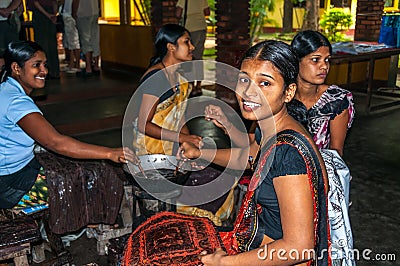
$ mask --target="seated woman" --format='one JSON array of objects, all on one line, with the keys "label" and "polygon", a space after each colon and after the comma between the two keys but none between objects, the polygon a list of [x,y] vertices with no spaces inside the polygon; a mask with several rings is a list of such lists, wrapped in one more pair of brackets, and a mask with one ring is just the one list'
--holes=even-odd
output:
[{"label": "seated woman", "polygon": [[1,79],[0,90],[0,184],[0,209],[6,209],[16,207],[20,204],[25,204],[21,200],[25,194],[27,198],[37,203],[47,203],[47,195],[43,193],[42,198],[38,198],[34,193],[28,193],[36,187],[47,186],[38,175],[41,167],[34,153],[34,146],[36,142],[46,149],[65,156],[78,159],[107,159],[119,163],[126,163],[137,159],[131,150],[120,148],[111,148],[84,143],[59,133],[43,116],[40,110],[29,96],[33,90],[43,88],[48,73],[46,56],[44,50],[37,43],[29,41],[10,42],[4,54],[5,65],[0,74]]},{"label": "seated woman", "polygon": [[[141,79],[139,88],[133,97],[135,104],[132,117],[133,129],[133,146],[137,155],[154,154],[174,155],[181,142],[190,142],[196,146],[200,145],[202,137],[190,133],[189,129],[185,123],[185,112],[187,108],[188,100],[193,84],[185,79],[184,75],[180,74],[181,68],[192,60],[194,48],[192,44],[188,30],[181,26],[174,24],[165,24],[158,32],[155,39],[156,54],[151,60],[150,65]],[[216,225],[222,225],[221,219],[227,219],[231,212],[233,199],[233,190],[210,204],[191,206],[181,203],[190,201],[191,196],[184,193],[177,199],[180,203],[176,209],[181,213],[188,213],[198,216],[206,216],[213,220]],[[221,173],[221,170],[213,167],[207,167],[206,169],[192,173],[185,186],[197,186],[201,184],[199,176],[207,176],[207,181],[212,180]]]},{"label": "seated woman", "polygon": [[[288,44],[277,41],[264,41],[250,48],[244,55],[241,65],[236,90],[241,112],[244,118],[257,121],[262,133],[260,159],[232,231],[221,234],[225,250],[219,249],[210,254],[202,253],[201,262],[205,265],[289,265],[297,264],[329,265],[329,233],[327,217],[327,201],[326,196],[328,183],[323,161],[311,137],[305,129],[287,113],[286,105],[294,97],[296,90],[296,81],[299,67],[297,57]],[[199,158],[220,163],[225,166],[236,169],[244,169],[249,153],[242,149],[212,150],[200,149],[189,143],[183,143],[180,147],[179,154],[184,158]],[[275,129],[270,127],[272,121],[275,125]]]},{"label": "seated woman", "polygon": [[133,146],[137,155],[152,154],[161,154],[172,155],[174,143],[190,142],[198,146],[202,138],[195,135],[191,135],[184,121],[184,115],[187,104],[187,100],[191,91],[191,84],[184,79],[178,72],[179,63],[192,60],[192,54],[195,47],[191,44],[190,35],[187,29],[176,24],[165,24],[158,32],[155,39],[156,56],[151,59],[150,65],[141,79],[139,88],[134,96],[135,103],[138,103],[138,110],[134,110],[133,131],[134,131]]},{"label": "seated woman", "polygon": [[291,115],[304,124],[309,131],[319,149],[328,149],[336,150],[339,155],[343,157],[343,149],[347,131],[351,127],[354,117],[355,112],[352,93],[335,85],[329,85],[325,83],[328,74],[330,69],[330,58],[332,54],[332,48],[330,42],[324,35],[317,31],[300,31],[293,39],[291,45],[299,58],[300,66],[299,75],[297,80],[298,86],[294,99],[288,106]]},{"label": "seated woman", "polygon": [[349,205],[350,177],[350,171],[342,158],[346,136],[354,119],[355,111],[352,92],[334,85],[325,84],[330,68],[330,60],[332,49],[330,42],[324,35],[317,31],[308,30],[299,32],[293,39],[291,45],[300,60],[299,75],[297,80],[298,86],[294,99],[288,104],[288,112],[306,127],[312,136],[323,157],[328,174],[330,187],[328,197],[332,247],[331,253],[335,263],[342,265],[342,261],[351,266],[355,263],[352,257],[353,241],[352,233],[348,211]]},{"label": "seated woman", "polygon": [[[350,173],[345,163],[341,158],[343,154],[343,147],[347,132],[353,121],[355,112],[352,93],[335,85],[328,85],[324,83],[330,68],[329,60],[333,49],[328,39],[320,32],[308,30],[297,33],[291,44],[300,61],[297,81],[298,85],[294,99],[287,104],[288,113],[305,126],[309,131],[321,153],[327,169],[330,188],[328,195],[328,200],[332,247],[332,258],[340,264],[344,259],[349,266],[355,262],[350,256],[353,245],[352,234],[348,212],[349,202]],[[243,133],[238,131],[226,117],[220,107],[210,105],[205,109],[206,117],[219,127],[225,127],[233,141],[239,146],[243,147],[246,139]],[[258,127],[249,133],[250,144],[257,147],[260,143],[260,130]]]}]

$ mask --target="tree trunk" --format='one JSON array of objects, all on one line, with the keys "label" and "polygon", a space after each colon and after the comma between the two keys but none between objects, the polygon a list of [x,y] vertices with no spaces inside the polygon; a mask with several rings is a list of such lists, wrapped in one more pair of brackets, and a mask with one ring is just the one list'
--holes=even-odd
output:
[{"label": "tree trunk", "polygon": [[283,24],[282,32],[285,33],[291,33],[293,30],[293,4],[291,0],[284,0],[284,11],[282,24]]},{"label": "tree trunk", "polygon": [[303,30],[319,30],[319,1],[317,0],[308,0],[306,1],[305,14],[302,29]]}]

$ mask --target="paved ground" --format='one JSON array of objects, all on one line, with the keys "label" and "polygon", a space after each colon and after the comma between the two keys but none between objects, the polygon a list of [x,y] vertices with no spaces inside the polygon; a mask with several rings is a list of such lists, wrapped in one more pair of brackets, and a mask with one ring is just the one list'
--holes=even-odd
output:
[{"label": "paved ground", "polygon": [[[356,118],[346,141],[344,158],[350,169],[353,177],[351,189],[351,196],[352,204],[350,212],[355,242],[355,250],[360,252],[360,258],[357,265],[400,265],[400,246],[399,235],[400,215],[400,108],[394,109],[384,113],[366,115],[364,111],[365,95],[355,92],[356,112]],[[56,100],[52,103],[42,104],[43,108],[47,108],[45,114],[62,129],[69,130],[80,139],[94,143],[100,143],[112,146],[120,146],[120,133],[118,129],[112,127],[102,132],[80,135],[79,129],[82,124],[83,117],[87,116],[92,121],[96,121],[97,126],[104,127],[110,122],[103,117],[107,117],[114,122],[119,121],[123,111],[121,107],[129,98],[129,93],[115,93],[116,88],[127,87],[132,89],[137,81],[137,77],[132,77],[123,81],[113,81],[113,77],[102,77],[76,81],[75,78],[67,78],[51,83],[54,90],[63,91],[72,98]],[[72,254],[75,265],[85,265],[89,263],[95,263],[99,265],[108,265],[107,256],[97,256],[95,239],[89,239],[84,235],[80,239],[73,241],[68,249]],[[65,91],[75,90],[77,95],[85,94],[89,87],[91,93],[84,97],[73,97]],[[74,109],[73,116],[64,115]],[[387,259],[378,261],[378,257]],[[64,119],[61,123],[57,118]],[[390,257],[394,255],[396,260]]]},{"label": "paved ground", "polygon": [[[394,109],[381,114],[367,115],[361,111],[365,97],[359,94],[354,94],[359,111],[346,141],[344,158],[350,168],[353,179],[351,185],[351,197],[352,203],[350,214],[356,248],[360,253],[360,260],[357,265],[400,265],[400,247],[398,235],[398,227],[400,223],[400,133],[400,109]],[[388,257],[395,253],[396,261],[378,261],[378,257]],[[362,252],[368,256],[362,259]],[[368,262],[367,257],[372,258]]]}]

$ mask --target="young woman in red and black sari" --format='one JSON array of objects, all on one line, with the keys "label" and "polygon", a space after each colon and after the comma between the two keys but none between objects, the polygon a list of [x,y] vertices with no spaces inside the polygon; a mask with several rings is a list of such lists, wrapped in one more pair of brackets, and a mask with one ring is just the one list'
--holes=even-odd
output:
[{"label": "young woman in red and black sari", "polygon": [[[211,254],[203,254],[201,259],[204,265],[318,265],[330,265],[329,248],[329,230],[327,216],[327,196],[328,182],[323,160],[308,131],[287,113],[286,105],[295,95],[299,66],[297,56],[287,44],[276,41],[266,41],[257,44],[249,49],[244,55],[241,65],[236,88],[237,97],[243,117],[249,120],[257,121],[262,136],[260,147],[258,164],[232,231],[221,234],[225,250],[219,249]],[[187,143],[182,143],[180,153],[185,158],[202,158],[232,168],[241,168],[246,165],[249,154],[242,149],[216,150],[199,149]]]}]

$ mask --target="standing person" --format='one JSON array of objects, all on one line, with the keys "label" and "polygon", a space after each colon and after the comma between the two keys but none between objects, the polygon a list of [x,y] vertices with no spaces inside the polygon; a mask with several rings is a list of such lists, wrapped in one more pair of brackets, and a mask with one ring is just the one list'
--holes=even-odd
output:
[{"label": "standing person", "polygon": [[352,93],[335,85],[329,85],[325,83],[330,67],[330,60],[332,49],[330,42],[324,35],[317,31],[308,30],[299,32],[292,41],[291,45],[300,60],[300,69],[298,79],[298,88],[295,95],[295,99],[288,104],[289,113],[304,124],[313,137],[314,141],[320,150],[324,160],[328,173],[330,188],[329,195],[329,215],[331,227],[332,252],[333,265],[356,265],[352,255],[353,247],[353,240],[348,208],[349,208],[350,172],[346,164],[342,159],[345,139],[354,119],[355,112]]},{"label": "standing person", "polygon": [[99,27],[98,23],[99,11],[99,4],[98,0],[73,0],[72,9],[72,17],[76,20],[80,43],[81,49],[85,56],[85,69],[82,75],[87,77],[100,74],[99,62],[100,56],[100,50]]},{"label": "standing person", "polygon": [[[329,265],[330,261],[326,195],[328,187],[328,182],[323,160],[312,138],[302,125],[288,114],[286,106],[294,97],[296,90],[296,81],[299,69],[297,56],[288,44],[271,40],[258,43],[249,49],[242,59],[236,90],[242,116],[249,120],[257,121],[261,134],[259,162],[250,182],[249,187],[236,220],[233,231],[221,234],[227,253],[220,249],[212,254],[203,253],[201,260],[205,266],[218,265]],[[247,163],[248,153],[239,148],[224,150],[211,150],[199,149],[187,143],[182,143],[178,155],[188,158],[200,158],[220,163],[230,167],[243,169]],[[271,118],[275,124],[275,133],[271,126]]]},{"label": "standing person", "polygon": [[67,73],[75,73],[80,71],[80,46],[78,32],[75,19],[72,16],[72,4],[73,0],[65,0],[62,6],[61,10],[61,14],[63,18],[64,25],[63,42],[64,48],[66,52],[68,60],[68,66]]},{"label": "standing person", "polygon": [[43,48],[47,56],[48,72],[47,78],[52,79],[60,79],[60,72],[58,52],[57,34],[57,30],[56,26],[57,22],[58,5],[57,0],[28,0],[29,5],[29,9],[32,10],[32,20],[34,31],[34,38],[37,43]]},{"label": "standing person", "polygon": [[[176,15],[178,19],[183,20],[183,26],[189,30],[191,34],[192,42],[195,48],[193,52],[193,60],[202,60],[203,56],[205,40],[206,40],[207,26],[205,18],[210,15],[210,8],[207,0],[178,0],[176,7]],[[201,80],[198,80],[195,84],[191,96],[198,96],[202,95]],[[203,77],[204,73],[203,68],[194,70],[196,76]]]},{"label": "standing person", "polygon": [[137,118],[133,121],[134,129],[134,138],[133,145],[138,155],[149,154],[163,154],[172,155],[174,143],[190,142],[198,146],[202,138],[195,135],[191,135],[188,128],[184,123],[184,115],[187,104],[187,100],[191,90],[191,85],[177,72],[178,64],[192,60],[192,53],[195,48],[192,44],[189,31],[183,27],[176,24],[165,24],[158,32],[155,39],[156,54],[151,60],[150,65],[141,79],[138,91],[138,101],[140,104]]},{"label": "standing person", "polygon": [[4,54],[5,66],[0,75],[0,151],[0,208],[11,208],[18,204],[19,200],[32,188],[37,180],[40,166],[34,155],[34,147],[35,141],[45,148],[65,156],[82,159],[107,159],[119,163],[125,163],[137,159],[129,149],[117,148],[111,148],[84,143],[67,136],[61,134],[43,117],[42,113],[29,96],[33,90],[43,88],[48,73],[46,56],[44,50],[39,44],[29,41],[17,41],[9,44]]},{"label": "standing person", "polygon": [[17,11],[23,1],[19,0],[2,0],[0,3],[0,52],[3,52],[6,48],[9,42],[13,41],[17,41],[19,38],[19,31],[18,27],[17,18],[19,21],[19,15]]}]

